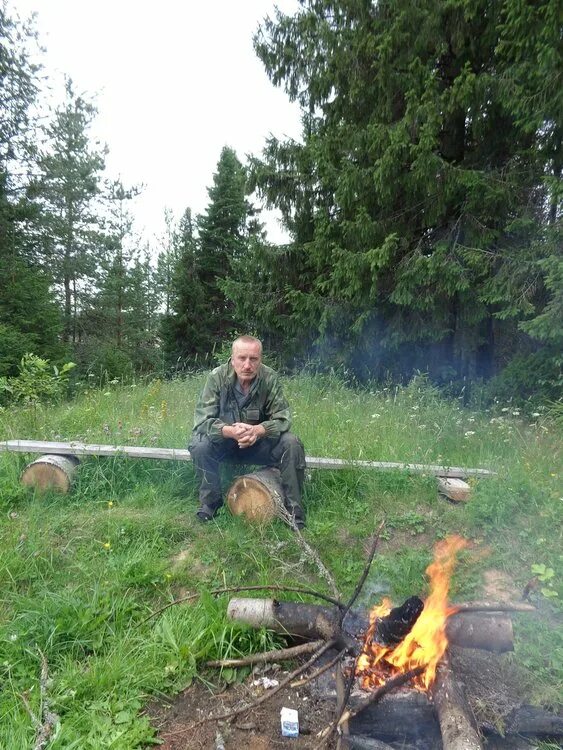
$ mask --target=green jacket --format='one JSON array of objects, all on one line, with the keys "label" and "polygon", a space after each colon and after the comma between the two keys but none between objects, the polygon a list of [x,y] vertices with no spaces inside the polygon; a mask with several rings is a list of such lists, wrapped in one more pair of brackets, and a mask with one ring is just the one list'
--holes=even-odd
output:
[{"label": "green jacket", "polygon": [[239,422],[250,424],[262,424],[266,431],[266,438],[279,437],[281,433],[289,430],[291,423],[289,405],[284,396],[279,378],[276,372],[267,366],[262,364],[240,409],[234,393],[234,386],[236,382],[236,374],[229,362],[214,369],[209,375],[195,409],[193,430],[194,434],[203,434],[215,441],[223,439],[221,431],[223,426]]}]

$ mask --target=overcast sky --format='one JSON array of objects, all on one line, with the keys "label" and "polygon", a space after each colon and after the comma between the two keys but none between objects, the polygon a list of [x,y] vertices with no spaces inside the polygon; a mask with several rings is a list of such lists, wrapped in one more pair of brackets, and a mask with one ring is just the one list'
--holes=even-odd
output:
[{"label": "overcast sky", "polygon": [[[232,146],[242,161],[248,153],[259,154],[268,135],[300,137],[299,108],[290,102],[284,92],[273,87],[253,50],[252,36],[265,15],[273,15],[275,4],[285,12],[293,12],[298,6],[297,0],[162,0],[152,3],[129,0],[11,0],[11,5],[22,18],[37,12],[36,26],[46,52],[42,62],[60,101],[64,73],[72,77],[77,92],[92,95],[99,111],[94,132],[111,149],[107,159],[107,176],[121,177],[125,185],[142,183],[146,186],[136,206],[136,227],[145,230],[147,238],[162,231],[164,207],[170,207],[178,218],[188,205],[197,214],[204,210],[208,202],[207,191],[223,145]],[[269,238],[278,242],[284,238],[275,220],[268,219]]]}]

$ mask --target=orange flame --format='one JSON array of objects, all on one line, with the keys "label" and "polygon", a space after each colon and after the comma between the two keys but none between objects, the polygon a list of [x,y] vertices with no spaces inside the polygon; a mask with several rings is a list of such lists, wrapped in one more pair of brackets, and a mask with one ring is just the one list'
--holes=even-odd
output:
[{"label": "orange flame", "polygon": [[382,684],[391,676],[422,666],[426,669],[415,681],[415,687],[421,690],[427,690],[434,681],[437,666],[447,646],[447,638],[445,632],[446,620],[452,609],[448,607],[448,595],[451,577],[456,561],[456,556],[459,551],[467,546],[468,542],[459,536],[451,536],[437,544],[434,550],[434,560],[425,571],[430,579],[430,594],[425,602],[423,610],[411,631],[400,644],[394,647],[383,646],[373,641],[373,636],[378,618],[388,615],[392,603],[387,599],[370,611],[370,626],[367,633],[363,651],[358,660],[357,673],[361,679],[362,688],[372,688]]}]

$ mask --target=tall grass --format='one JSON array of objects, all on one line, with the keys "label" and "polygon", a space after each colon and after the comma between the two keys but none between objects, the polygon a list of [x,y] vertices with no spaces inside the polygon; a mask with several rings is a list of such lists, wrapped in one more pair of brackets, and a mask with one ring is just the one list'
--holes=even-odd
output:
[{"label": "tall grass", "polygon": [[[32,744],[35,730],[27,707],[39,712],[39,679],[43,654],[49,666],[49,700],[61,719],[51,748],[134,748],[150,741],[154,731],[140,711],[150,694],[175,692],[196,679],[227,681],[238,676],[230,670],[212,676],[201,667],[205,659],[231,656],[271,647],[274,636],[227,622],[224,597],[212,599],[205,592],[215,587],[272,583],[303,584],[323,589],[316,567],[303,554],[290,531],[279,523],[256,528],[222,511],[214,524],[195,525],[196,485],[191,464],[114,458],[84,459],[70,495],[36,494],[20,486],[19,475],[29,458],[16,453],[0,455],[0,748],[23,748]],[[387,523],[361,602],[367,607],[384,593],[397,600],[426,590],[425,572],[435,541],[454,531],[472,539],[472,548],[461,557],[453,584],[453,598],[475,598],[482,593],[485,572],[493,568],[502,573],[518,593],[532,576],[531,565],[542,564],[553,573],[540,583],[535,595],[545,619],[535,628],[524,618],[518,626],[516,660],[535,699],[553,706],[562,687],[561,644],[555,627],[563,594],[561,463],[560,428],[543,413],[525,414],[505,403],[481,412],[463,407],[459,401],[445,400],[421,378],[404,388],[354,389],[335,377],[301,377],[287,380],[285,389],[294,411],[294,427],[311,455],[491,468],[498,476],[473,482],[473,497],[467,505],[454,506],[438,498],[434,476],[360,470],[309,471],[305,491],[309,538],[333,572],[344,596],[352,591],[364,565],[366,540],[384,517]],[[182,447],[188,442],[195,399],[202,385],[201,376],[175,381],[86,389],[75,401],[55,406],[0,411],[0,439],[29,438]],[[168,608],[159,617],[143,622],[152,611],[196,589],[204,593],[197,602]]]}]

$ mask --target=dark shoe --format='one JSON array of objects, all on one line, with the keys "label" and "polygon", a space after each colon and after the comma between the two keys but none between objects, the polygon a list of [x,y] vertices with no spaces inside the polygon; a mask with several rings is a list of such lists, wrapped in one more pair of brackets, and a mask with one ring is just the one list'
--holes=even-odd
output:
[{"label": "dark shoe", "polygon": [[301,531],[302,530],[306,528],[306,524],[304,519],[295,519],[294,523],[296,528]]},{"label": "dark shoe", "polygon": [[201,506],[196,513],[196,517],[200,522],[205,523],[211,521],[216,513],[217,512],[206,506]]}]

